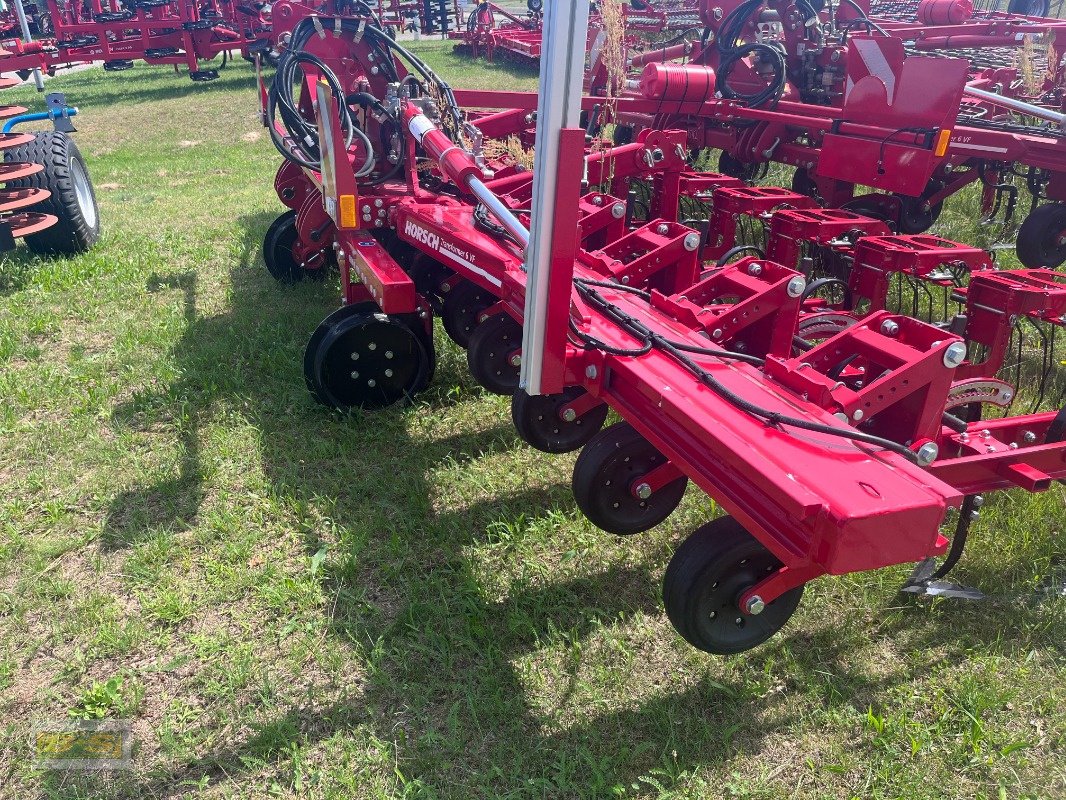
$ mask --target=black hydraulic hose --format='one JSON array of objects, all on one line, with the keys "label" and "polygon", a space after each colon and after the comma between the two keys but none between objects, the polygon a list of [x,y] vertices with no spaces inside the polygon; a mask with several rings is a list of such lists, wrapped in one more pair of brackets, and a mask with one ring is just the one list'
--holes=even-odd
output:
[{"label": "black hydraulic hose", "polygon": [[[786,73],[787,67],[784,56],[778,48],[763,43],[750,43],[741,45],[722,57],[719,64],[717,84],[722,97],[739,100],[753,108],[759,108],[769,103],[771,108],[775,106],[785,91],[787,77]],[[774,71],[773,79],[766,87],[751,94],[736,91],[728,85],[728,78],[736,64],[749,55],[759,55],[770,62]]]},{"label": "black hydraulic hose", "polygon": [[[760,407],[734,392],[701,367],[672,342],[651,330],[638,320],[626,314],[605,299],[591,287],[604,284],[600,282],[591,283],[575,278],[575,287],[584,299],[611,319],[630,335],[667,353],[684,366],[704,385],[736,408],[760,419],[775,427],[786,426],[869,444],[894,452],[917,464],[917,455],[906,447],[894,441],[852,429],[845,429],[809,420],[792,417]],[[714,355],[728,358],[746,354],[715,352]],[[612,289],[619,289],[615,284],[605,284]]]}]

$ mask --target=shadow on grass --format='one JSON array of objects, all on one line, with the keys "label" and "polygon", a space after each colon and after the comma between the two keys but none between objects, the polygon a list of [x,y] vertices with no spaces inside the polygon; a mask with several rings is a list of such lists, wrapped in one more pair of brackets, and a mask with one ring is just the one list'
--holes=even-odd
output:
[{"label": "shadow on grass", "polygon": [[[665,784],[743,753],[757,753],[777,734],[787,734],[794,721],[779,713],[775,693],[750,677],[717,677],[709,668],[695,684],[676,686],[667,672],[646,676],[659,684],[638,703],[593,714],[569,703],[583,670],[604,657],[588,639],[622,617],[660,614],[658,579],[647,565],[617,567],[568,579],[515,585],[504,599],[489,598],[464,553],[472,541],[483,541],[494,526],[573,507],[566,485],[517,492],[454,509],[436,509],[432,471],[445,458],[468,458],[517,446],[507,419],[414,446],[405,431],[409,415],[426,414],[449,396],[433,393],[413,407],[345,418],[312,406],[299,375],[303,343],[321,318],[335,306],[335,291],[327,286],[277,287],[258,263],[258,242],[274,214],[265,212],[245,220],[248,234],[239,264],[234,267],[231,309],[218,317],[201,317],[196,310],[196,275],[157,276],[148,290],[183,292],[188,327],[175,352],[184,378],[156,395],[137,398],[115,412],[115,425],[160,412],[175,421],[181,453],[176,476],[122,493],[112,504],[105,547],[125,547],[155,525],[182,526],[194,519],[204,493],[199,443],[204,418],[218,400],[239,398],[260,435],[265,471],[276,493],[302,500],[325,497],[351,551],[327,563],[324,579],[334,601],[328,630],[365,650],[370,677],[350,703],[323,708],[292,707],[265,721],[247,737],[155,776],[131,777],[128,797],[160,796],[205,778],[232,779],[269,770],[304,745],[342,734],[372,736],[393,746],[407,789],[419,796],[607,796],[653,775]],[[892,688],[946,659],[964,659],[972,638],[997,637],[1002,615],[969,612],[914,625],[914,615],[903,614],[880,630],[884,636],[906,635],[915,660],[891,670],[868,670],[854,662],[857,631],[829,624],[812,631],[793,626],[759,650],[759,663],[787,662],[791,689],[823,686],[827,706],[860,708],[883,701]],[[551,708],[535,707],[527,697],[521,666],[540,657],[545,638],[562,646],[564,685],[551,688]],[[1035,610],[1005,610],[1019,627],[1030,621],[1036,628]],[[437,383],[469,380],[446,370]],[[307,552],[314,555],[321,543],[308,535]]]}]

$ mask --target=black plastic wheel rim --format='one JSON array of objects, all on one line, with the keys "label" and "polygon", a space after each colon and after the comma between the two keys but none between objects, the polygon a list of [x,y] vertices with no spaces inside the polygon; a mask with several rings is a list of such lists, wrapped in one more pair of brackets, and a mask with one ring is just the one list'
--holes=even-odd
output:
[{"label": "black plastic wheel rim", "polygon": [[468,347],[471,335],[480,322],[480,317],[486,309],[496,302],[496,297],[472,282],[464,280],[445,294],[442,306],[441,319],[446,332],[458,345],[464,348]]},{"label": "black plastic wheel rim", "polygon": [[315,393],[330,407],[343,411],[359,408],[369,410],[386,407],[410,396],[422,382],[430,361],[420,339],[411,329],[381,313],[356,313],[334,323],[320,341],[313,356],[313,381]]},{"label": "black plastic wheel rim", "polygon": [[1058,203],[1050,203],[1038,207],[1025,219],[1019,229],[1016,242],[1016,248],[1019,259],[1024,266],[1032,268],[1041,267],[1056,268],[1066,260],[1066,204]]},{"label": "black plastic wheel rim", "polygon": [[625,423],[600,431],[600,441],[590,443],[582,453],[575,465],[573,488],[576,501],[587,518],[599,528],[617,535],[631,535],[647,531],[665,520],[680,503],[687,485],[687,478],[681,477],[658,489],[644,500],[634,495],[632,489],[636,480],[666,463],[667,458]]},{"label": "black plastic wheel rim", "polygon": [[497,315],[484,322],[472,333],[467,354],[468,364],[471,374],[480,385],[492,393],[508,396],[518,390],[520,363],[517,358],[522,342],[522,327],[508,315]]},{"label": "black plastic wheel rim", "polygon": [[521,438],[532,447],[545,453],[560,453],[571,452],[582,447],[600,430],[608,414],[608,407],[604,404],[596,407],[571,421],[566,421],[559,416],[560,410],[586,393],[582,387],[569,387],[559,394],[532,396],[519,389],[514,395],[512,402],[512,419]]},{"label": "black plastic wheel rim", "polygon": [[719,561],[709,565],[699,574],[696,585],[692,587],[695,597],[689,598],[689,611],[688,630],[698,647],[709,652],[720,654],[738,653],[757,646],[771,637],[784,626],[792,615],[802,593],[802,587],[791,590],[770,604],[758,615],[741,614],[738,603],[745,591],[780,568],[780,561],[754,541],[748,551],[735,561]]}]

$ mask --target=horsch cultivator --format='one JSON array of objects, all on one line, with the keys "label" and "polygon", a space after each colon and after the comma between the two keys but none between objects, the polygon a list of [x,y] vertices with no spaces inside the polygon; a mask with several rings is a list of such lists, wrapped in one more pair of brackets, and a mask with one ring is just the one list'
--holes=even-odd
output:
[{"label": "horsch cultivator", "polygon": [[174,0],[135,0],[131,2],[92,0],[48,0],[47,6],[35,11],[31,19],[43,35],[30,41],[18,32],[0,42],[0,71],[25,73],[36,68],[53,72],[56,68],[103,60],[105,70],[118,71],[132,67],[135,59],[157,64],[186,65],[193,81],[208,81],[218,77],[217,69],[203,67],[201,63],[222,56],[223,63],[233,51],[248,57],[255,51],[267,52],[271,49],[269,4],[220,0],[189,3]]},{"label": "horsch cultivator", "polygon": [[[315,399],[336,410],[377,409],[414,396],[433,380],[433,317],[466,351],[472,375],[490,391],[512,395],[512,418],[524,441],[549,454],[581,449],[572,477],[576,503],[594,524],[617,535],[637,534],[668,518],[691,481],[729,512],[697,530],[680,546],[665,573],[664,602],[671,622],[690,644],[713,653],[737,653],[762,643],[788,622],[809,580],[915,561],[914,591],[958,591],[940,581],[959,557],[983,492],[1018,487],[1038,493],[1066,475],[1066,414],[1056,379],[1055,334],[1066,318],[1066,278],[1048,269],[999,270],[982,250],[930,235],[894,233],[877,215],[821,208],[806,194],[691,169],[688,158],[691,130],[644,128],[632,142],[612,146],[580,126],[565,105],[581,85],[575,71],[540,98],[517,93],[454,92],[426,65],[362,15],[331,17],[283,0],[273,8],[291,35],[275,80],[263,93],[265,121],[284,159],[275,187],[287,211],[268,231],[263,253],[272,274],[287,282],[339,266],[345,304],[322,322],[307,344],[303,370]],[[762,146],[807,160],[820,147],[819,178],[923,187],[945,151],[966,77],[965,62],[895,59],[894,38],[861,35],[850,43],[879,53],[886,68],[859,74],[849,60],[851,87],[842,104],[810,118],[805,105],[781,96],[773,106],[716,97],[713,70],[651,73],[666,82],[640,97],[617,99],[619,113],[667,119],[716,119],[760,136],[762,122],[807,131],[808,143],[789,137]],[[1018,367],[1036,339],[1045,343],[1035,383]],[[515,144],[536,144],[535,170],[523,167]],[[745,240],[751,220],[769,231],[764,245]],[[917,106],[917,118],[893,100],[892,90]],[[694,205],[707,209],[706,223],[688,223]],[[571,123],[553,130],[546,120],[559,113]],[[580,101],[591,119],[601,98]],[[609,409],[624,421],[603,428]]]}]

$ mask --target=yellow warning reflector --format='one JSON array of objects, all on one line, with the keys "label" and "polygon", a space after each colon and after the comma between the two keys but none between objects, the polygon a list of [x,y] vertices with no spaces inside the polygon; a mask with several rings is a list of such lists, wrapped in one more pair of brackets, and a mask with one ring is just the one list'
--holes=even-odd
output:
[{"label": "yellow warning reflector", "polygon": [[340,220],[340,226],[343,228],[354,228],[358,227],[357,220],[356,199],[355,195],[349,194],[343,194],[339,196]]},{"label": "yellow warning reflector", "polygon": [[952,131],[949,129],[943,129],[938,133],[934,151],[934,155],[937,157],[943,157],[947,151]]}]

